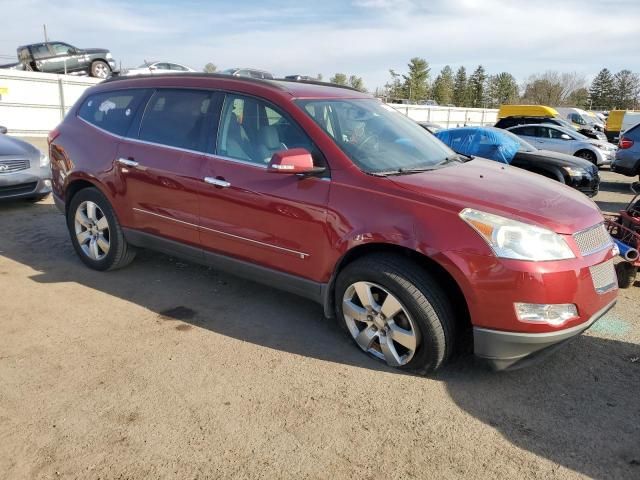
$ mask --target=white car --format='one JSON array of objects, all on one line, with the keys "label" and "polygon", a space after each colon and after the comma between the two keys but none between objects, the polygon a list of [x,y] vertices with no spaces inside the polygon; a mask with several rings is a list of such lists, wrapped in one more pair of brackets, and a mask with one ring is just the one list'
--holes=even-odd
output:
[{"label": "white car", "polygon": [[583,158],[598,166],[605,165],[611,165],[618,147],[604,141],[591,139],[579,133],[572,129],[565,128],[551,124],[526,124],[513,127],[506,129],[524,139],[538,148],[567,154]]},{"label": "white car", "polygon": [[163,74],[191,72],[197,72],[189,67],[175,63],[163,62],[155,62],[151,63],[146,63],[136,68],[129,69],[121,75],[127,76],[151,74]]}]

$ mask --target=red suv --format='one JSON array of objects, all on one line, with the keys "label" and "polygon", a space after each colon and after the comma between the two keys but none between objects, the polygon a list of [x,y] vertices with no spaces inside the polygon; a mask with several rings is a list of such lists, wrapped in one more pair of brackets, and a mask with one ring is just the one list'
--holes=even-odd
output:
[{"label": "red suv", "polygon": [[335,317],[361,349],[395,367],[423,373],[443,366],[465,334],[473,332],[473,351],[499,368],[518,367],[588,328],[615,304],[617,293],[613,246],[597,206],[578,192],[535,174],[487,160],[459,156],[421,127],[374,98],[351,89],[308,82],[258,80],[199,74],[113,79],[88,90],[49,137],[55,202],[65,212],[72,243],[83,263],[96,270],[118,269],[132,261],[137,248],[150,248],[205,263],[321,302],[327,317]]}]

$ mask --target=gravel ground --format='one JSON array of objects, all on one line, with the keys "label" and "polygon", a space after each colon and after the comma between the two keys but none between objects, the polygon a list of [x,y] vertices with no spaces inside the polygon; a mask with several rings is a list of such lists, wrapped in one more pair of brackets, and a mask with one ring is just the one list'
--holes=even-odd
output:
[{"label": "gravel ground", "polygon": [[[99,274],[84,267],[73,252],[62,218],[49,199],[34,205],[17,202],[0,206],[0,478],[79,478],[83,479],[194,478],[640,478],[640,284],[621,292],[618,307],[592,329],[537,366],[513,372],[493,373],[471,357],[461,358],[438,375],[424,378],[397,373],[359,352],[332,322],[325,321],[319,305],[269,288],[159,254],[144,251],[127,270]],[[603,209],[618,209],[628,198],[628,179],[604,171],[603,190],[597,198]]]}]

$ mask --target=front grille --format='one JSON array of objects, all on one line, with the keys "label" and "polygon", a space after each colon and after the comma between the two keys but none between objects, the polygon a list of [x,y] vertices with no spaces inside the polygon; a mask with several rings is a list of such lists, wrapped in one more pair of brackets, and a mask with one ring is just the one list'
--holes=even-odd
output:
[{"label": "front grille", "polygon": [[37,182],[29,182],[31,183],[26,183],[0,187],[0,198],[13,196],[18,195],[31,193],[35,190],[37,186]]},{"label": "front grille", "polygon": [[18,159],[14,160],[0,160],[0,174],[14,173],[19,171],[26,170],[30,168],[30,164],[29,160],[23,159]]},{"label": "front grille", "polygon": [[617,288],[617,278],[613,262],[612,259],[603,263],[589,267],[595,290],[598,294],[602,294]]},{"label": "front grille", "polygon": [[575,234],[573,236],[582,256],[587,256],[612,246],[612,240],[604,224],[600,224]]}]

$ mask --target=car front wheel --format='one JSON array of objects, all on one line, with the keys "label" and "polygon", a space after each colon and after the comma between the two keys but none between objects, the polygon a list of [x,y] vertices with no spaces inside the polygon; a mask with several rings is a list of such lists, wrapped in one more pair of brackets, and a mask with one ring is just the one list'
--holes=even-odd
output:
[{"label": "car front wheel", "polygon": [[360,349],[390,366],[421,374],[437,370],[447,361],[453,348],[455,319],[450,302],[438,284],[426,271],[402,256],[381,254],[375,254],[357,260],[350,264],[340,273],[336,282],[336,306],[338,321]]},{"label": "car front wheel", "polygon": [[97,78],[105,79],[109,77],[111,73],[111,70],[108,64],[102,61],[94,61],[91,65],[91,76]]}]

